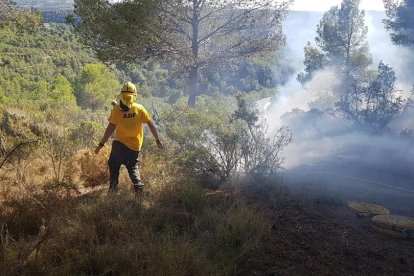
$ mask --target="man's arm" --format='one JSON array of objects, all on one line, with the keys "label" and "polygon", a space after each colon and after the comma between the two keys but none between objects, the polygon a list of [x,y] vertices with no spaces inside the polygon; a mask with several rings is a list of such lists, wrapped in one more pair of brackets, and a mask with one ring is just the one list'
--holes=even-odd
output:
[{"label": "man's arm", "polygon": [[99,152],[115,130],[116,129],[116,125],[109,123],[107,127],[99,144],[96,148],[95,151],[96,154],[100,153]]},{"label": "man's arm", "polygon": [[152,134],[156,141],[157,145],[160,149],[163,149],[164,147],[159,138],[157,130],[153,122],[151,120],[147,122],[149,128]]}]

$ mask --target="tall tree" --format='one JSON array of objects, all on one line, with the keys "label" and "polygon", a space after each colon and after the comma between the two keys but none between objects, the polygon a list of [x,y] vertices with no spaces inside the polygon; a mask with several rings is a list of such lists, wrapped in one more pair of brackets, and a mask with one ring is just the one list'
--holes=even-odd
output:
[{"label": "tall tree", "polygon": [[384,5],[386,9],[386,14],[388,19],[383,20],[384,23],[387,30],[391,32],[391,39],[395,44],[400,45],[414,47],[414,0],[405,0],[401,1],[391,0],[384,0]]},{"label": "tall tree", "polygon": [[83,19],[79,29],[83,33],[88,35],[90,43],[96,48],[102,59],[120,59],[133,61],[139,58],[151,56],[162,56],[177,62],[187,75],[189,91],[188,104],[194,106],[198,92],[197,85],[200,70],[217,66],[227,63],[237,58],[273,52],[284,42],[281,24],[291,0],[275,4],[270,0],[166,0],[124,1],[112,4],[104,0],[75,0],[77,13]]},{"label": "tall tree", "polygon": [[358,125],[369,129],[377,133],[383,130],[391,120],[395,116],[401,113],[406,102],[406,100],[400,95],[395,87],[395,83],[396,79],[394,70],[390,67],[381,61],[378,66],[377,72],[366,86],[355,87],[354,93],[351,95],[352,99],[351,101],[339,103],[347,118],[353,121]]},{"label": "tall tree", "polygon": [[315,39],[317,46],[312,46],[309,41],[305,49],[305,72],[299,74],[297,79],[303,84],[310,80],[316,71],[329,66],[333,67],[340,74],[341,84],[337,92],[336,105],[346,119],[353,121],[356,125],[363,126],[377,132],[381,131],[393,117],[402,110],[404,103],[394,86],[396,78],[392,68],[381,62],[376,72],[368,67],[372,64],[372,60],[367,41],[368,28],[364,24],[365,13],[359,9],[360,0],[343,0],[340,7],[336,6],[326,12],[317,27],[317,35]]},{"label": "tall tree", "polygon": [[50,104],[61,108],[61,110],[67,110],[75,108],[77,104],[73,89],[70,82],[63,76],[58,76],[55,80],[52,87],[47,94],[47,99],[50,103]]},{"label": "tall tree", "polygon": [[[317,47],[312,46],[309,41],[305,49],[305,73],[298,74],[298,80],[303,83],[311,79],[314,72],[326,66],[333,66],[339,69],[343,74],[344,82],[348,88],[352,87],[364,71],[372,62],[367,41],[367,28],[364,22],[365,12],[359,9],[360,0],[343,0],[340,7],[336,6],[331,8],[328,12],[326,12],[317,27],[317,35],[315,39]],[[347,92],[343,92],[345,97]]]},{"label": "tall tree", "polygon": [[119,83],[114,73],[108,69],[104,64],[87,64],[81,68],[75,78],[74,85],[74,92],[78,105],[84,109],[88,109],[97,110],[109,105],[110,103],[120,91]]}]

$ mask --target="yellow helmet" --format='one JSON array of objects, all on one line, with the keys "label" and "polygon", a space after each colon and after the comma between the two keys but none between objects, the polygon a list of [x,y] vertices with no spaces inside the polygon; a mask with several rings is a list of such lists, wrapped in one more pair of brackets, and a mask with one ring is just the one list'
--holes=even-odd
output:
[{"label": "yellow helmet", "polygon": [[124,84],[121,90],[120,99],[120,100],[123,104],[129,108],[131,108],[133,103],[136,101],[137,95],[137,91],[136,87],[133,83],[129,82],[128,82]]},{"label": "yellow helmet", "polygon": [[137,93],[137,89],[135,85],[133,83],[129,82],[128,82],[124,84],[121,90],[121,93],[132,93],[136,94]]}]

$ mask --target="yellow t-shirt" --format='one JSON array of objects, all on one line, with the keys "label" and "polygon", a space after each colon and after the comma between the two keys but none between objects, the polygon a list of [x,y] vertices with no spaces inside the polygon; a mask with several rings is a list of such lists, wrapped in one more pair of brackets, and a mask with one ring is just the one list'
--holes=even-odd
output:
[{"label": "yellow t-shirt", "polygon": [[121,109],[119,105],[114,106],[108,121],[116,126],[116,132],[114,140],[122,142],[125,145],[132,150],[137,151],[141,150],[144,138],[143,125],[151,120],[151,117],[144,107],[141,105],[134,102],[129,111],[125,112]]}]

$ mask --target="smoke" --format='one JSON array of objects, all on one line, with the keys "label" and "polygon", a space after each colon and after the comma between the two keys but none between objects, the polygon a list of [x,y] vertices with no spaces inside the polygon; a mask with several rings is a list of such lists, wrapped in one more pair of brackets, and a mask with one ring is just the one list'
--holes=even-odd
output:
[{"label": "smoke", "polygon": [[[270,126],[275,129],[285,124],[292,129],[294,140],[285,150],[286,159],[284,165],[286,170],[285,177],[287,182],[295,183],[303,190],[308,190],[313,186],[319,195],[322,190],[337,195],[346,200],[357,199],[389,204],[401,213],[406,214],[414,211],[414,136],[410,130],[414,129],[414,115],[413,108],[408,108],[403,115],[390,122],[383,134],[375,135],[340,118],[332,109],[337,98],[335,94],[340,79],[333,68],[327,68],[315,74],[314,78],[303,88],[295,79],[296,75],[283,87],[279,87],[277,96],[267,109],[264,115]],[[407,49],[393,45],[381,21],[385,16],[384,12],[368,12],[366,18],[369,31],[368,39],[374,62],[373,69],[377,66],[380,60],[393,67],[396,73],[398,88],[405,91],[407,95],[411,88],[414,78],[412,53]],[[285,24],[288,44],[293,56],[303,62],[303,47],[307,41],[313,41],[316,31],[316,26],[322,15],[321,13],[306,13],[300,21],[300,14],[295,14]],[[406,201],[404,206],[400,200],[402,197]],[[296,20],[295,24],[288,22],[292,19]],[[298,72],[304,69],[299,67]]]},{"label": "smoke", "polygon": [[267,121],[270,125],[279,128],[282,124],[283,115],[296,110],[308,111],[312,108],[316,108],[324,110],[335,105],[334,94],[335,88],[340,84],[338,75],[334,69],[329,67],[315,73],[314,78],[303,87],[294,78],[284,86],[281,87],[276,99],[267,110],[265,116]]},{"label": "smoke", "polygon": [[366,12],[365,22],[369,29],[368,35],[368,39],[374,63],[376,65],[382,60],[393,68],[398,78],[398,82],[397,86],[404,91],[408,91],[411,89],[414,79],[414,62],[412,49],[405,47],[393,44],[390,38],[390,33],[385,30],[382,21],[386,17],[384,12]]},{"label": "smoke", "polygon": [[307,41],[313,41],[316,34],[316,27],[323,15],[323,12],[305,12],[291,11],[287,17],[283,24],[284,33],[286,34],[287,50],[291,57],[292,62],[294,67],[297,71],[301,71],[303,68],[304,53],[303,50],[305,45]]}]

